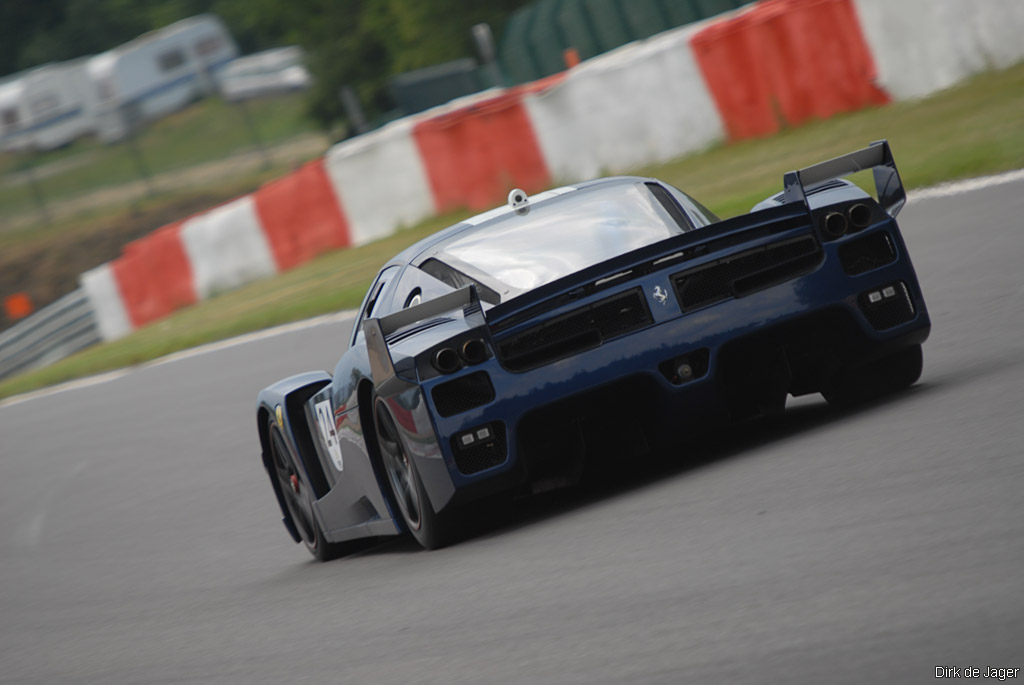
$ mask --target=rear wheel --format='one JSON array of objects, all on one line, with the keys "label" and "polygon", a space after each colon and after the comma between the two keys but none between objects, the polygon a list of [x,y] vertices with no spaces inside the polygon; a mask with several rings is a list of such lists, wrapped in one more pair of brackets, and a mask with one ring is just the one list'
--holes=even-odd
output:
[{"label": "rear wheel", "polygon": [[842,407],[852,407],[907,388],[919,379],[923,368],[923,355],[921,345],[911,345],[864,366],[844,370],[836,374],[821,393],[831,405]]},{"label": "rear wheel", "polygon": [[389,485],[394,503],[401,515],[405,527],[419,544],[426,549],[437,549],[453,542],[456,536],[456,523],[450,511],[439,514],[434,511],[416,468],[405,447],[394,418],[384,402],[378,399],[374,404],[374,423],[379,453],[384,473]]},{"label": "rear wheel", "polygon": [[271,419],[269,427],[271,463],[280,492],[288,513],[305,546],[314,557],[322,561],[333,559],[343,555],[348,551],[348,545],[332,543],[327,541],[313,511],[314,494],[310,486],[304,479],[285,443],[284,438],[275,422]]}]

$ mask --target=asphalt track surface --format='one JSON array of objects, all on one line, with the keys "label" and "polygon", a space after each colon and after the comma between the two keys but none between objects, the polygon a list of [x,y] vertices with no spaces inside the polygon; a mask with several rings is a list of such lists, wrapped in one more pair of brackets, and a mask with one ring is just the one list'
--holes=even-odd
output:
[{"label": "asphalt track surface", "polygon": [[663,472],[590,490],[564,492],[517,506],[505,519],[455,547],[427,553],[400,539],[327,564],[316,563],[283,531],[258,454],[253,398],[263,385],[299,370],[333,367],[350,324],[335,323],[136,370],[109,382],[0,407],[0,681],[43,683],[517,682],[623,683],[627,682],[800,683],[934,682],[935,666],[1024,668],[1024,234],[1024,182],[910,204],[901,218],[934,320],[921,383],[896,399],[854,413],[831,410],[818,398],[794,401],[783,420],[740,428]]}]

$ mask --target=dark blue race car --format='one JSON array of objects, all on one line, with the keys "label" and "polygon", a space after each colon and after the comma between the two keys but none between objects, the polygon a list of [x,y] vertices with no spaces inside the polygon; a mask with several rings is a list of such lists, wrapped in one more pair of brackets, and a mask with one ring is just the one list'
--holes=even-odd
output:
[{"label": "dark blue race car", "polygon": [[[515,189],[505,205],[441,231],[402,252],[381,269],[360,308],[350,344],[333,372],[302,373],[262,390],[257,415],[263,458],[289,533],[321,560],[339,555],[353,539],[409,533],[426,549],[445,545],[458,535],[469,504],[499,493],[528,493],[574,483],[593,460],[612,460],[626,470],[644,454],[708,426],[782,411],[787,397],[820,392],[831,404],[850,405],[907,387],[919,378],[931,321],[895,218],[906,197],[886,141],[784,176],[784,192],[759,204],[750,214],[722,221],[680,190],[650,178],[614,177],[529,196]],[[873,168],[877,200],[840,177]]]}]

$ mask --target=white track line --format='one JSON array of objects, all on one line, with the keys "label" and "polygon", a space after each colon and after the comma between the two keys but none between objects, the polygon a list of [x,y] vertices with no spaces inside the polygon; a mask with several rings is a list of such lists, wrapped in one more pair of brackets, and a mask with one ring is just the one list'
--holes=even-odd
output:
[{"label": "white track line", "polygon": [[908,193],[908,202],[913,202],[935,198],[952,196],[967,193],[986,188],[1024,180],[1024,168],[993,175],[942,183],[931,187],[914,190]]},{"label": "white track line", "polygon": [[284,334],[328,324],[340,323],[356,315],[356,310],[347,310],[340,312],[316,317],[238,336],[224,340],[206,344],[193,348],[170,354],[147,363],[141,366],[156,366],[264,339]]},{"label": "white track line", "polygon": [[[171,354],[144,364],[69,382],[48,388],[0,400],[0,408],[64,392],[92,386],[111,381],[126,375],[136,369],[165,364],[275,336],[327,324],[339,323],[355,315],[355,309],[318,317],[239,336]],[[914,190],[908,193],[908,203],[963,194],[986,188],[1024,180],[1024,168],[993,175],[943,183],[932,187]]]},{"label": "white track line", "polygon": [[58,385],[10,397],[0,401],[0,408],[64,392],[92,386],[108,382],[129,374],[135,367],[129,367],[63,383]]}]

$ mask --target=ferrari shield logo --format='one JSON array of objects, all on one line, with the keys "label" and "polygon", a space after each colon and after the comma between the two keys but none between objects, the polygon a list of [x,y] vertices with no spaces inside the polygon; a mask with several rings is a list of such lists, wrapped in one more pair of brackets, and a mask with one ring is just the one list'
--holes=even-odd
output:
[{"label": "ferrari shield logo", "polygon": [[653,296],[660,304],[665,305],[667,301],[668,293],[659,285],[654,288],[653,292]]}]

